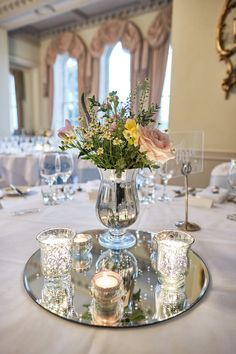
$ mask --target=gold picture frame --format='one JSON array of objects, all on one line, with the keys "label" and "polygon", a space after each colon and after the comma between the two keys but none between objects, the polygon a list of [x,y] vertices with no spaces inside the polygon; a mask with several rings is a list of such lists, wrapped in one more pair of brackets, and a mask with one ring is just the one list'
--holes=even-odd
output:
[{"label": "gold picture frame", "polygon": [[219,20],[217,29],[216,46],[221,61],[224,61],[226,65],[226,76],[223,80],[221,86],[225,94],[225,98],[228,99],[230,92],[233,88],[236,83],[236,59],[234,63],[234,60],[236,57],[236,0],[225,0],[222,13]]}]

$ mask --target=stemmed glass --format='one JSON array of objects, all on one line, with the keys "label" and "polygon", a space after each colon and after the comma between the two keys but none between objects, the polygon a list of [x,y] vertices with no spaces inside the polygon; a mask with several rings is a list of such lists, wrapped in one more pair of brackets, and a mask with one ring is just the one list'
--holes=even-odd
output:
[{"label": "stemmed glass", "polygon": [[[231,187],[231,192],[234,197],[236,197],[236,160],[234,159],[232,160],[231,160],[228,173],[228,181]],[[236,221],[236,213],[232,213],[234,214],[227,215],[227,218],[231,220]]]},{"label": "stemmed glass", "polygon": [[174,170],[171,165],[167,162],[163,164],[157,169],[157,172],[161,178],[163,183],[163,190],[162,195],[157,198],[160,201],[166,202],[172,200],[172,199],[167,193],[167,189],[168,181],[173,177],[174,171]]},{"label": "stemmed glass", "polygon": [[60,163],[60,167],[59,176],[61,177],[63,184],[63,189],[64,199],[68,199],[69,195],[69,193],[67,193],[66,184],[69,178],[72,174],[74,166],[73,156],[70,154],[64,153],[60,153],[59,156]]},{"label": "stemmed glass", "polygon": [[56,182],[60,172],[60,163],[59,154],[55,153],[45,153],[41,156],[40,161],[40,174],[41,176],[45,181],[48,185],[50,190],[50,194],[51,202],[55,201],[54,200],[53,196],[52,185]]}]

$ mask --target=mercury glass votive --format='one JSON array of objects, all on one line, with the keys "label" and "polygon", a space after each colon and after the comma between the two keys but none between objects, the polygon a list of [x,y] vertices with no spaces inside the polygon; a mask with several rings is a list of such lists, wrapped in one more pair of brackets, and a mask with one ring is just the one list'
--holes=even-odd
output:
[{"label": "mercury glass votive", "polygon": [[37,239],[40,245],[41,269],[43,276],[47,279],[56,280],[69,277],[70,275],[72,263],[71,251],[72,247],[72,243],[75,233],[73,230],[65,228],[52,228],[41,232],[37,235]]},{"label": "mercury glass votive", "polygon": [[72,285],[70,279],[66,280],[52,281],[46,279],[42,288],[41,297],[38,302],[41,306],[54,313],[64,317],[71,317],[73,314],[73,290]]},{"label": "mercury glass votive", "polygon": [[117,273],[109,270],[105,270],[95,274],[92,280],[91,292],[93,299],[90,308],[91,313],[94,324],[105,326],[113,326],[117,324],[121,319],[123,314],[124,308],[122,297],[124,295],[123,282],[121,276]]},{"label": "mercury glass votive", "polygon": [[189,263],[188,252],[190,247],[194,241],[194,239],[191,235],[186,233],[182,231],[174,230],[166,230],[159,232],[154,236],[153,241],[154,249],[157,244],[157,270],[159,282],[164,286],[177,288],[184,285],[185,279],[188,269]]},{"label": "mercury glass votive", "polygon": [[154,317],[160,321],[166,319],[173,317],[183,312],[188,308],[189,308],[189,302],[188,302],[184,286],[176,289],[170,289],[163,287],[165,288],[161,287],[158,283],[158,285],[155,290],[155,315]]},{"label": "mercury glass votive", "polygon": [[72,250],[73,260],[73,268],[77,271],[83,271],[87,270],[91,267],[92,261],[92,256],[91,252],[93,245],[93,240],[91,235],[87,234],[76,234],[73,240]]}]

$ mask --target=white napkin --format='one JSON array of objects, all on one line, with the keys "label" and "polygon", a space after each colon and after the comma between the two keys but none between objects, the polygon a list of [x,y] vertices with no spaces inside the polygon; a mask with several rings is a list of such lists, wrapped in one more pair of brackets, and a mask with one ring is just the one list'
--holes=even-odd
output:
[{"label": "white napkin", "polygon": [[212,186],[216,186],[230,190],[230,186],[228,180],[228,176],[230,164],[230,162],[225,162],[227,163],[218,164],[220,165],[215,166],[211,173],[210,179],[210,183],[208,183]]},{"label": "white napkin", "polygon": [[89,181],[84,184],[83,183],[82,189],[86,192],[88,193],[89,200],[93,201],[96,200],[98,191],[100,184],[101,181],[99,180],[91,180],[93,181]]},{"label": "white napkin", "polygon": [[96,191],[97,192],[99,188],[100,184],[101,181],[99,180],[91,180],[93,181],[89,181],[84,184],[83,183],[83,188],[82,188],[86,193],[87,191],[87,193]]},{"label": "white napkin", "polygon": [[190,206],[192,206],[202,208],[211,208],[213,205],[213,201],[211,199],[195,196],[193,196],[189,195],[188,200]]},{"label": "white napkin", "polygon": [[4,194],[5,194],[3,190],[0,189],[0,199],[3,198]]},{"label": "white napkin", "polygon": [[226,199],[228,195],[228,190],[223,188],[219,188],[218,193],[213,193],[214,189],[213,187],[209,186],[208,187],[204,189],[200,192],[197,193],[196,197],[199,198],[204,198],[212,200],[215,203],[219,203],[217,204],[223,203]]}]

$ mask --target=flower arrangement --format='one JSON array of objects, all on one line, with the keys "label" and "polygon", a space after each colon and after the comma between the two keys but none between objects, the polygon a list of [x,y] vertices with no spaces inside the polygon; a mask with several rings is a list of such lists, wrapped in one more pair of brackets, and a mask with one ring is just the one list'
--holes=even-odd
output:
[{"label": "flower arrangement", "polygon": [[[75,148],[79,150],[79,156],[87,160],[91,160],[97,167],[105,169],[115,169],[117,174],[121,174],[126,169],[144,168],[148,167],[153,168],[173,157],[170,141],[168,135],[162,132],[153,126],[154,121],[153,117],[159,108],[153,104],[146,108],[146,102],[149,96],[149,84],[147,80],[139,84],[130,94],[125,104],[120,101],[116,91],[110,92],[106,100],[102,103],[98,102],[94,96],[88,99],[89,105],[86,104],[84,94],[82,95],[81,100],[85,116],[79,117],[79,126],[75,127],[71,125],[69,120],[66,120],[65,126],[59,130],[58,134],[61,139],[61,150],[71,149]],[[138,106],[135,111],[135,106]]]}]

